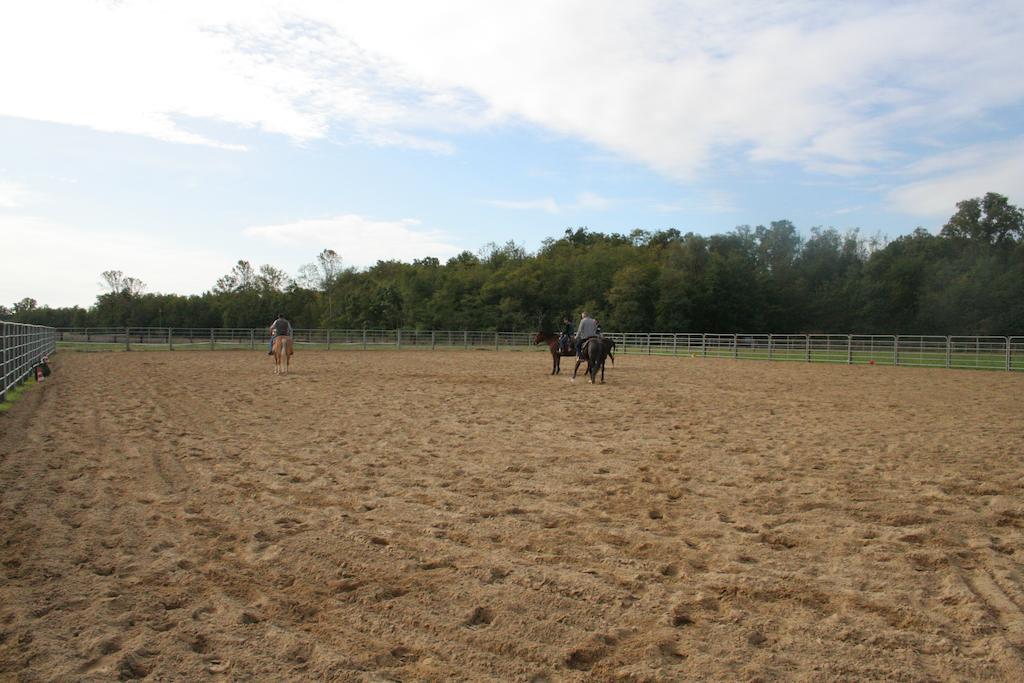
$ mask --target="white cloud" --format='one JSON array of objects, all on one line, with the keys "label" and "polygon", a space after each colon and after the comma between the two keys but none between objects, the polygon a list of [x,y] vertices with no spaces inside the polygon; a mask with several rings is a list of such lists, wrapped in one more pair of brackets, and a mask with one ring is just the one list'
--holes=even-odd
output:
[{"label": "white cloud", "polygon": [[584,192],[578,195],[575,206],[580,209],[597,210],[607,210],[612,204],[612,200],[592,192]]},{"label": "white cloud", "polygon": [[24,185],[16,182],[0,179],[0,208],[17,208],[22,207],[34,200],[35,194]]},{"label": "white cloud", "polygon": [[922,160],[911,167],[911,173],[922,178],[892,189],[886,197],[893,209],[907,214],[949,218],[955,211],[957,201],[982,196],[988,192],[996,192],[1008,196],[1012,201],[1024,191],[1024,138],[1006,143],[970,146],[950,153],[935,155]]},{"label": "white cloud", "polygon": [[538,210],[553,214],[560,213],[561,209],[555,199],[549,197],[547,198],[520,200],[505,200],[491,199],[483,202],[499,208],[515,210]]},{"label": "white cloud", "polygon": [[595,210],[599,211],[609,209],[615,201],[595,193],[587,191],[579,194],[574,202],[566,204],[561,204],[552,197],[522,200],[500,200],[496,199],[484,200],[484,203],[501,208],[515,210],[538,210],[553,214],[559,214],[567,211],[582,210]]},{"label": "white cloud", "polygon": [[454,93],[443,97],[414,88],[395,66],[384,65],[330,25],[309,20],[308,14],[271,3],[240,0],[213,3],[191,0],[163,4],[132,0],[116,3],[72,2],[18,3],[4,9],[0,29],[0,63],[20,65],[0,72],[0,114],[84,126],[99,130],[147,136],[171,142],[245,149],[192,130],[189,123],[206,119],[285,135],[299,142],[325,137],[336,121],[352,127],[351,134],[378,144],[404,144],[427,150],[449,150],[448,144],[408,130],[447,111],[451,125],[460,125],[457,109],[466,105]]},{"label": "white cloud", "polygon": [[323,245],[338,252],[346,266],[364,267],[373,265],[379,260],[400,260],[407,261],[432,256],[443,260],[462,252],[464,248],[454,243],[442,231],[420,228],[420,221],[413,219],[386,221],[376,220],[357,215],[348,214],[328,218],[303,220],[289,223],[248,227],[243,231],[245,235],[284,245]]},{"label": "white cloud", "polygon": [[624,3],[607,0],[539,4],[466,2],[402,6],[407,21],[394,22],[395,4],[379,3],[353,17],[347,10],[323,13],[327,21],[346,26],[358,44],[403,66],[430,88],[460,88],[480,95],[493,119],[518,118],[595,143],[674,177],[689,179],[721,149],[747,149],[751,159],[793,161],[848,175],[894,159],[892,135],[966,123],[985,111],[1022,98],[1024,85],[1017,77],[1017,48],[1022,34],[1020,8],[1010,4],[924,3],[920,4],[797,2],[782,3],[642,2]]},{"label": "white cloud", "polygon": [[89,231],[33,217],[0,215],[0,235],[28,235],[19,249],[0,249],[0,301],[7,304],[29,297],[52,307],[79,305],[89,307],[102,291],[100,274],[106,270],[121,270],[146,282],[147,292],[199,293],[211,287],[217,278],[230,270],[235,261],[202,249],[182,248],[174,241],[144,235],[137,231]]},{"label": "white cloud", "polygon": [[735,198],[731,193],[715,190],[706,190],[691,198],[682,199],[676,202],[655,204],[652,208],[663,213],[691,212],[696,211],[710,213],[732,213],[738,211]]},{"label": "white cloud", "polygon": [[1024,15],[1020,2],[835,3],[822,0],[722,3],[705,0],[570,0],[554,3],[454,0],[443,3],[307,1],[287,4],[246,0],[94,3],[69,0],[63,3],[11,3],[0,22],[0,63],[20,65],[0,72],[0,114],[80,125],[177,142],[239,147],[201,133],[188,123],[205,119],[282,134],[301,142],[326,137],[333,131],[370,142],[450,154],[454,133],[520,120],[591,143],[677,179],[690,180],[723,151],[744,153],[750,160],[795,162],[815,171],[851,176],[901,163],[895,149],[909,137],[948,132],[975,125],[986,113],[1024,99],[1024,80],[1018,77]]}]

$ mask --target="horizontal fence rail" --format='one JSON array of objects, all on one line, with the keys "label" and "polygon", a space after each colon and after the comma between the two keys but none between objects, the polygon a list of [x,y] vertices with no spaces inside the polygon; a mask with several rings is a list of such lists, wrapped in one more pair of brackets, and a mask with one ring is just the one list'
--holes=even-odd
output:
[{"label": "horizontal fence rail", "polygon": [[[164,349],[168,350],[244,348],[269,350],[270,335],[267,329],[233,328],[108,328],[61,328],[57,330],[58,342],[62,347],[110,350],[131,350]],[[428,348],[495,349],[514,347],[532,349],[535,333],[522,332],[468,331],[443,331],[363,329],[356,330],[336,329],[294,329],[292,338],[295,345],[299,347],[331,349],[336,348]]]},{"label": "horizontal fence rail", "polygon": [[44,357],[54,353],[56,349],[57,330],[56,328],[8,322],[2,322],[0,334],[0,401],[5,400],[10,389],[27,378]]},{"label": "horizontal fence rail", "polygon": [[[616,343],[616,353],[803,362],[1024,371],[1024,337],[891,335],[638,333],[607,333]],[[519,332],[383,329],[296,329],[292,338],[298,347],[332,349],[352,348],[361,349],[498,349],[547,350],[545,345],[534,345],[535,332]],[[268,329],[232,328],[57,328],[57,346],[68,348],[142,350],[149,349],[185,350],[190,349],[270,349]]]}]

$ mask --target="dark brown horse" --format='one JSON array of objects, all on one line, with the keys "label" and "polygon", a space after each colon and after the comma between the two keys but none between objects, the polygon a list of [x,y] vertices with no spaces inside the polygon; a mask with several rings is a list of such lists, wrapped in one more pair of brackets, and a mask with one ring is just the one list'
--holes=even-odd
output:
[{"label": "dark brown horse", "polygon": [[615,345],[615,340],[608,337],[592,337],[584,342],[581,356],[577,361],[573,374],[572,382],[575,378],[579,367],[586,359],[587,363],[586,374],[591,384],[595,383],[597,370],[600,369],[601,375],[601,383],[604,383],[605,360],[610,357],[614,365],[614,357],[613,352]]},{"label": "dark brown horse", "polygon": [[547,343],[549,347],[552,357],[552,375],[560,374],[560,357],[575,356],[574,344],[570,342],[570,347],[568,351],[562,351],[559,347],[559,335],[541,331],[536,334],[533,344]]}]

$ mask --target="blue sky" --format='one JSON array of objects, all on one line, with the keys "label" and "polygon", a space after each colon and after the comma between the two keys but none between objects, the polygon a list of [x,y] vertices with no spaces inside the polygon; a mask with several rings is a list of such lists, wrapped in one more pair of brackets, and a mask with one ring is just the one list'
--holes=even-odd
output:
[{"label": "blue sky", "polygon": [[817,225],[894,238],[919,226],[936,232],[963,199],[994,190],[1024,204],[1024,7],[1018,2],[629,2],[318,2],[79,1],[62,3],[5,2],[0,17],[0,304],[31,297],[51,306],[90,305],[101,291],[100,273],[111,268],[142,279],[152,292],[201,293],[241,259],[277,266],[294,276],[324,248],[336,249],[346,266],[366,267],[381,259],[442,258],[512,240],[533,252],[543,241],[577,225],[608,233],[671,228],[707,234],[789,218],[805,233]]}]

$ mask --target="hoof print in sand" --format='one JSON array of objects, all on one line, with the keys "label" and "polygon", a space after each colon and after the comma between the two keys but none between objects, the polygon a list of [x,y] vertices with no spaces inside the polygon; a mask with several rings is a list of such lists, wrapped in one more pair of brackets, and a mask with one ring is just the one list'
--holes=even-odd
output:
[{"label": "hoof print in sand", "polygon": [[685,659],[686,655],[679,652],[677,644],[671,641],[664,641],[657,646],[657,651],[663,662],[668,664],[677,663]]},{"label": "hoof print in sand", "polygon": [[146,650],[141,649],[127,655],[118,663],[118,676],[119,680],[134,680],[144,678],[149,675],[152,668],[150,663],[147,660],[154,654]]},{"label": "hoof print in sand", "polygon": [[600,635],[588,644],[570,651],[565,660],[565,665],[572,670],[589,671],[597,662],[608,654],[609,647],[616,644],[617,640],[613,635]]},{"label": "hoof print in sand", "polygon": [[581,671],[589,671],[593,666],[604,654],[604,648],[586,647],[571,651],[566,657],[565,663],[568,668]]},{"label": "hoof print in sand", "polygon": [[207,652],[209,648],[209,642],[206,636],[202,634],[198,634],[190,640],[189,645],[190,650],[198,654],[203,654]]},{"label": "hoof print in sand", "polygon": [[663,576],[671,578],[679,576],[679,567],[674,564],[667,564],[659,568],[659,573]]},{"label": "hoof print in sand", "polygon": [[673,627],[680,628],[693,624],[693,620],[688,611],[682,606],[678,606],[670,613],[670,622]]},{"label": "hoof print in sand", "polygon": [[466,620],[463,622],[465,626],[472,628],[486,626],[491,624],[494,618],[493,611],[486,607],[476,607]]}]

